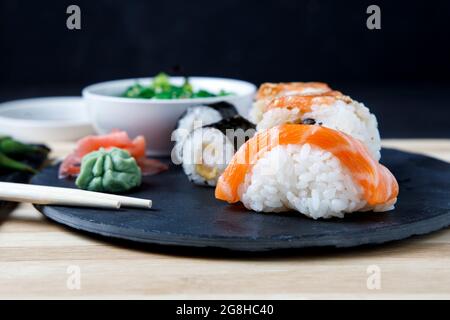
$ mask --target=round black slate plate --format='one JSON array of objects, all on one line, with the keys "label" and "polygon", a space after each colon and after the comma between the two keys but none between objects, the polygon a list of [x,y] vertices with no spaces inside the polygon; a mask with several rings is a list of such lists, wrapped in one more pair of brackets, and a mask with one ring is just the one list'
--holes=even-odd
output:
[{"label": "round black slate plate", "polygon": [[[261,214],[250,212],[240,205],[231,205],[215,200],[213,189],[195,186],[189,183],[179,167],[171,167],[169,171],[158,175],[145,178],[140,189],[128,195],[152,199],[154,203],[154,210],[125,209],[116,211],[50,206],[37,206],[38,210],[51,219],[74,228],[106,236],[147,243],[195,247],[212,247],[243,251],[263,251],[281,249],[332,246],[337,247],[348,247],[369,244],[377,244],[435,231],[450,225],[450,164],[425,156],[387,149],[383,149],[383,161],[397,177],[400,185],[400,196],[395,210],[388,213],[360,213],[349,215],[344,219],[321,220],[315,221],[295,213],[279,214]],[[50,167],[32,179],[32,183],[55,186],[74,187],[73,181],[57,180],[57,167]]]}]

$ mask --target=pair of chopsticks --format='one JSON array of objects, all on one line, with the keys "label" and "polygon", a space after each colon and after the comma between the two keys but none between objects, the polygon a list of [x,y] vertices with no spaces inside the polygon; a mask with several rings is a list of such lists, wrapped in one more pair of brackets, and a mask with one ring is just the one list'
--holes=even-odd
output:
[{"label": "pair of chopsticks", "polygon": [[21,202],[45,205],[57,205],[72,206],[117,209],[124,207],[143,208],[148,209],[152,207],[152,201],[150,200],[116,195],[90,191],[66,188],[24,184],[18,183],[0,182],[0,200],[16,202]]}]

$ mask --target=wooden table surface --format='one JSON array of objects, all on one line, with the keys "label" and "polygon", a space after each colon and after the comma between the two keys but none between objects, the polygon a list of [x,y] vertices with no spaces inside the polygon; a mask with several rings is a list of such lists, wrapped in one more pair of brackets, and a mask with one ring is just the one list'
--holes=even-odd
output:
[{"label": "wooden table surface", "polygon": [[[296,299],[331,298],[450,298],[450,229],[377,247],[339,250],[309,250],[293,254],[212,256],[194,252],[183,252],[181,256],[174,250],[130,245],[123,242],[113,242],[69,229],[46,219],[30,205],[22,204],[9,213],[0,213],[0,299],[45,298],[61,298],[65,299],[82,298],[160,298],[164,299],[183,298],[276,298]],[[450,162],[450,140],[385,140],[383,145],[428,154]],[[53,143],[54,156],[63,156],[73,147],[69,144]]]}]

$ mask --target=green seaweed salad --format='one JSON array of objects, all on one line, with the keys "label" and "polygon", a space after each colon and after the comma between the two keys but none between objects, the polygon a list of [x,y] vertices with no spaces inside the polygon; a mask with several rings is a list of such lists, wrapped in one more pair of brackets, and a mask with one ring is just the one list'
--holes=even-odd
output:
[{"label": "green seaweed salad", "polygon": [[137,83],[127,89],[122,95],[122,97],[148,99],[176,99],[199,98],[218,97],[232,95],[232,93],[221,90],[217,95],[206,90],[199,90],[195,91],[192,86],[187,77],[184,79],[184,83],[180,86],[177,86],[170,83],[170,77],[164,73],[160,73],[154,77],[152,82],[148,85],[144,85]]}]

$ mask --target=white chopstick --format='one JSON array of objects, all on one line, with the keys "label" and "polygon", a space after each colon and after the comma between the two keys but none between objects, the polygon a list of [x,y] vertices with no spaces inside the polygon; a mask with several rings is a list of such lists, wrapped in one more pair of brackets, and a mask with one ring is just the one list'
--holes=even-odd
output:
[{"label": "white chopstick", "polygon": [[[143,199],[89,191],[76,189],[22,184],[18,183],[0,182],[0,199],[5,200],[24,202],[29,202],[37,204],[57,204],[61,205],[65,204],[70,205],[84,206],[103,207],[111,208],[128,207],[143,208],[148,209],[152,207],[152,201],[147,199]],[[15,190],[13,192],[8,190]]]},{"label": "white chopstick", "polygon": [[96,197],[120,201],[122,207],[128,207],[143,208],[148,209],[152,207],[152,200],[130,197],[117,195],[83,190],[77,189],[66,188],[24,184],[16,183],[0,182],[0,188],[7,187],[9,184],[12,187],[21,188],[25,190],[33,189],[37,189],[42,192],[57,193],[63,193],[67,195],[90,197]]},{"label": "white chopstick", "polygon": [[21,202],[45,205],[60,205],[75,206],[92,207],[112,209],[119,209],[122,204],[118,201],[104,198],[92,197],[68,196],[61,193],[48,193],[37,190],[30,189],[25,191],[24,189],[18,188],[10,188],[6,189],[0,188],[0,199],[6,201]]}]

